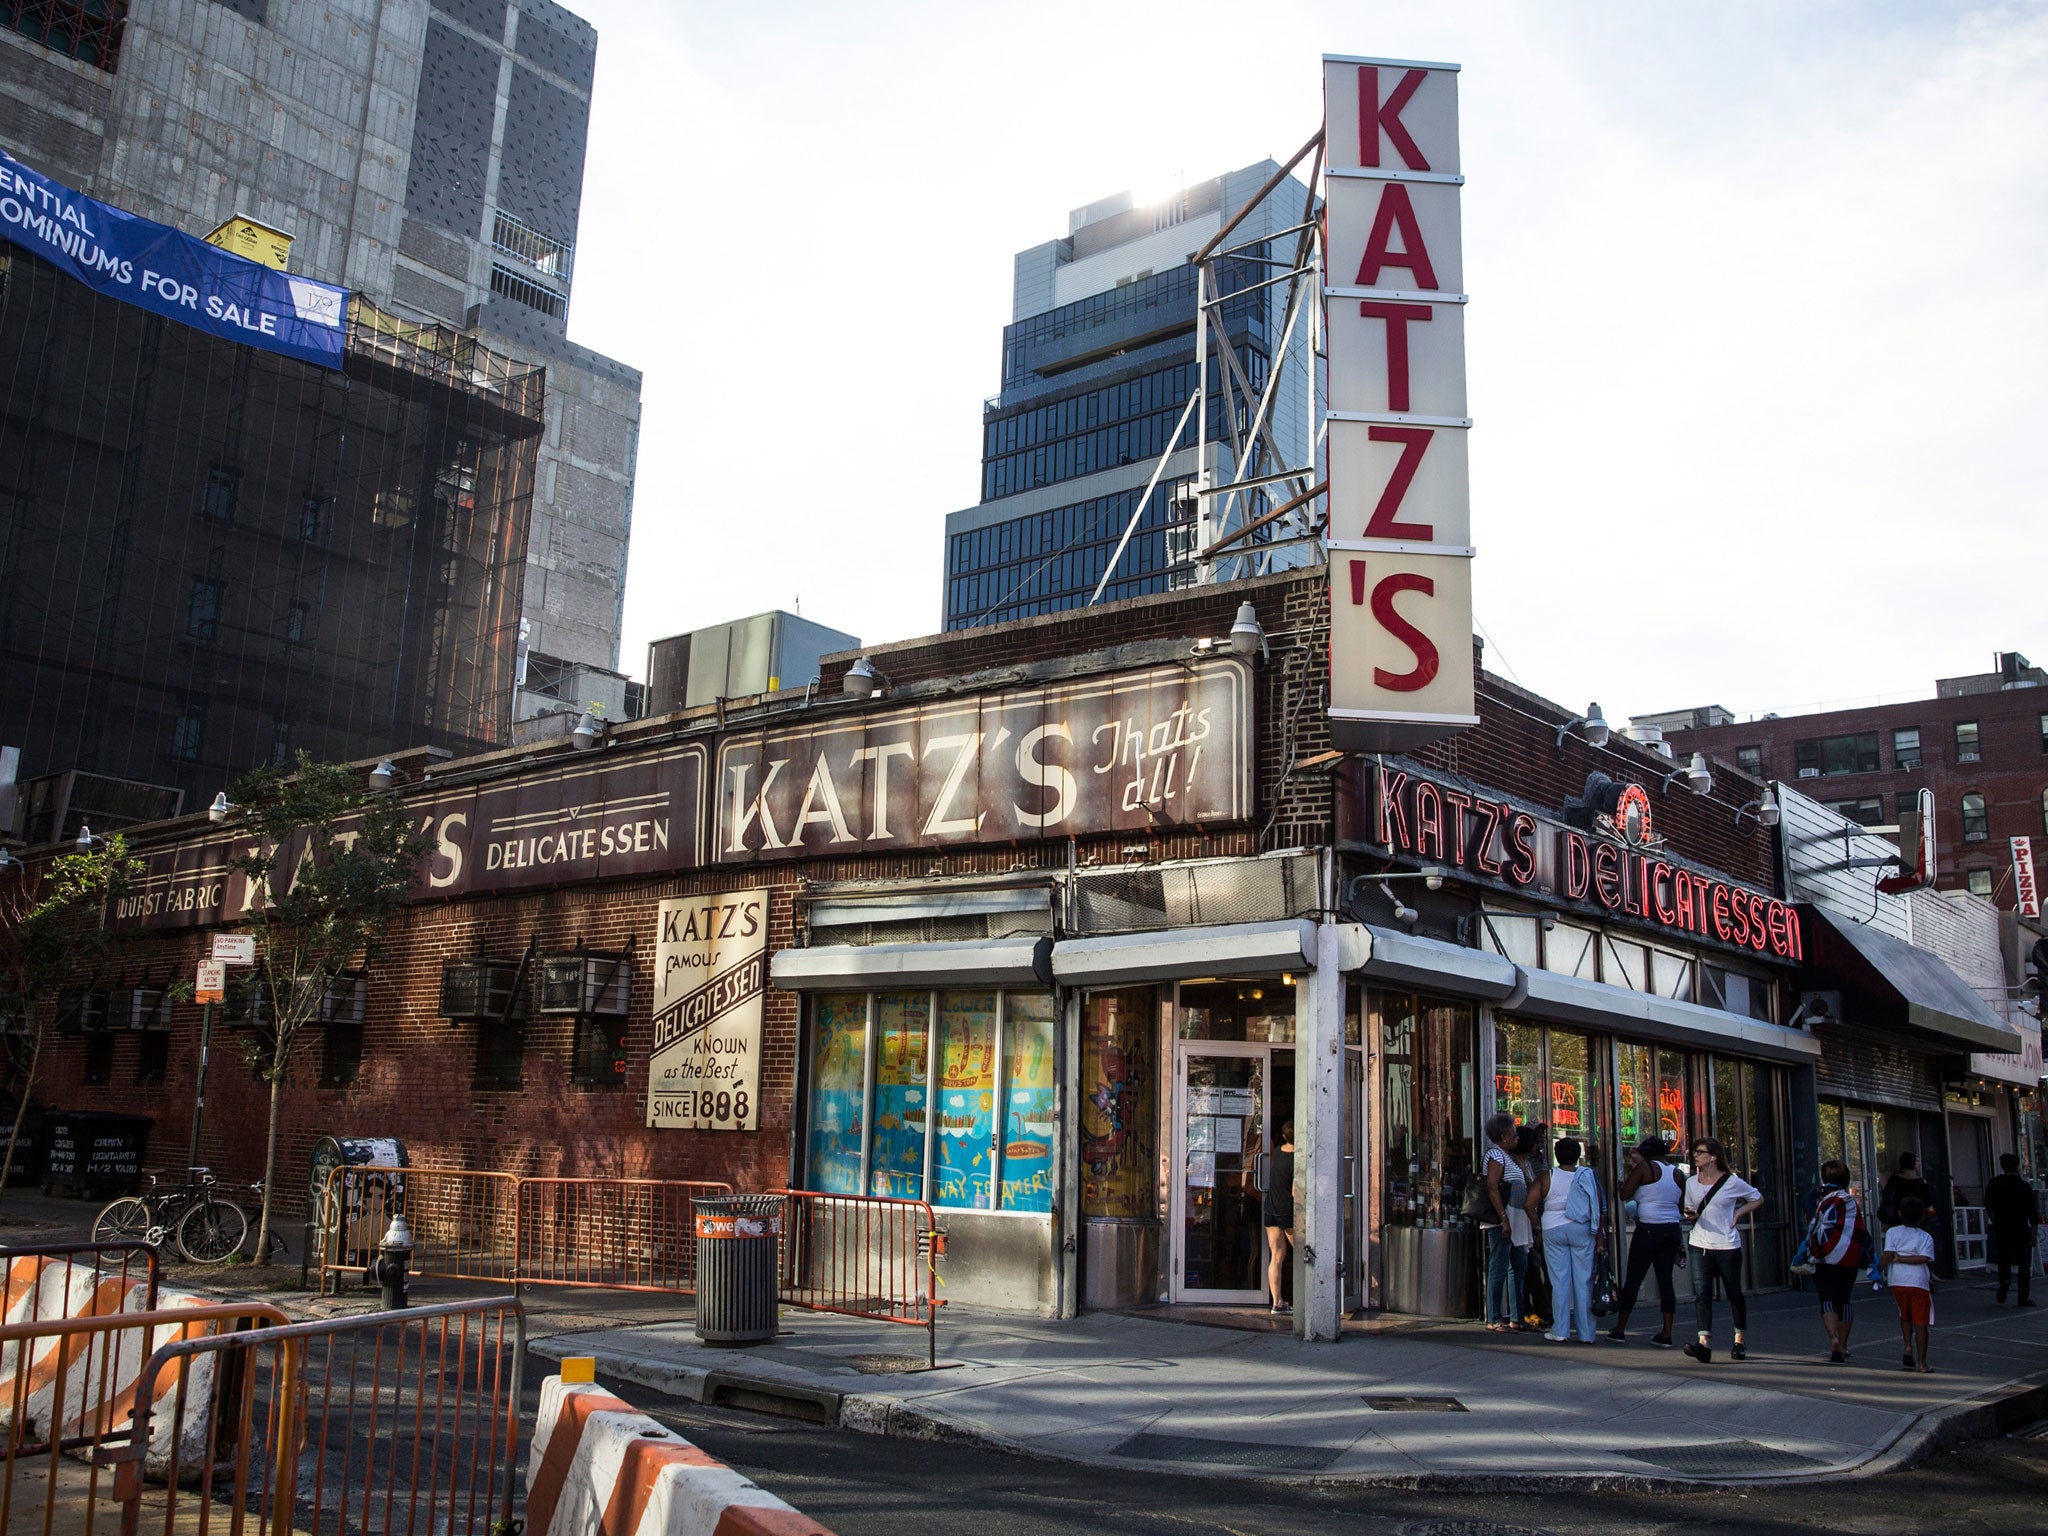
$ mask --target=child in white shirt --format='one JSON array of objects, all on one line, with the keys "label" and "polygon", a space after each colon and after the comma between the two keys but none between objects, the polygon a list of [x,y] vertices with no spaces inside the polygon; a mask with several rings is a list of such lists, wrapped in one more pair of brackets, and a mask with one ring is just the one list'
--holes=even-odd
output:
[{"label": "child in white shirt", "polygon": [[1906,1197],[1899,1205],[1896,1222],[1885,1231],[1883,1259],[1887,1282],[1898,1308],[1904,1349],[1902,1369],[1929,1373],[1928,1342],[1932,1319],[1931,1268],[1935,1252],[1933,1238],[1922,1228],[1926,1215],[1926,1204],[1916,1197]]}]

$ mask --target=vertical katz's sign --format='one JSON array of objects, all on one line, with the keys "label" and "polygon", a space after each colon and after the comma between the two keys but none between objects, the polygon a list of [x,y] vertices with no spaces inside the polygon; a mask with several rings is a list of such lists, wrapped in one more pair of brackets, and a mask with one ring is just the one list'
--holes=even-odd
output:
[{"label": "vertical katz's sign", "polygon": [[769,891],[764,889],[663,901],[659,910],[647,1126],[658,1129],[755,1130],[759,1127],[759,1079],[767,953]]},{"label": "vertical katz's sign", "polygon": [[1471,662],[1472,604],[1461,240],[1456,65],[1328,56],[1324,58],[1326,187],[1324,245],[1327,346],[1332,738],[1352,750],[1404,750],[1477,723]]}]

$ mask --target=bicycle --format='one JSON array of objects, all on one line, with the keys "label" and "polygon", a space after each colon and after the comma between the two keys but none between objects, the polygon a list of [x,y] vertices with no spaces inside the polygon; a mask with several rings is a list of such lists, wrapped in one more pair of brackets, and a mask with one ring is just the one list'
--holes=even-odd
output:
[{"label": "bicycle", "polygon": [[241,1206],[218,1195],[219,1182],[205,1166],[193,1166],[184,1185],[161,1189],[157,1175],[149,1175],[150,1189],[141,1195],[118,1198],[99,1211],[92,1228],[93,1241],[140,1241],[160,1250],[168,1239],[188,1262],[205,1265],[221,1264],[241,1250],[249,1231],[249,1217]]}]

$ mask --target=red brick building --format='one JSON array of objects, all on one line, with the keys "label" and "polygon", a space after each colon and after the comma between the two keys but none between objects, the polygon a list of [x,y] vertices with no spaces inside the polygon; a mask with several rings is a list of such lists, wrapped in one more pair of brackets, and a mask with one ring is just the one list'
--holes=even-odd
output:
[{"label": "red brick building", "polygon": [[2048,853],[2048,688],[2048,672],[2015,653],[2001,653],[1990,673],[1938,680],[1933,699],[1691,728],[1679,717],[1653,716],[1680,755],[1698,751],[1759,776],[1796,783],[1801,792],[1866,825],[1894,825],[1924,787],[1932,791],[1935,802],[1941,888],[1968,889],[2008,910],[2014,906],[2009,838],[2033,837],[2037,862]]}]

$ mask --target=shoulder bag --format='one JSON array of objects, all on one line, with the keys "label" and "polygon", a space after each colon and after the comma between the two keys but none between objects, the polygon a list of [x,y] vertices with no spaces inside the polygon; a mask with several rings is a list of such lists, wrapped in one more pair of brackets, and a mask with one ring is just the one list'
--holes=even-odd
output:
[{"label": "shoulder bag", "polygon": [[1688,1212],[1682,1208],[1681,1237],[1683,1246],[1690,1246],[1692,1235],[1699,1218],[1718,1195],[1733,1173],[1725,1170],[1696,1208]]}]

